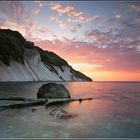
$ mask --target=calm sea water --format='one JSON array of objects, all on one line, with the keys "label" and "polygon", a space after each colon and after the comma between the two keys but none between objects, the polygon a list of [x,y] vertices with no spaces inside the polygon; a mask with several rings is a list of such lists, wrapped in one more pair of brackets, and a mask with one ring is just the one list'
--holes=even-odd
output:
[{"label": "calm sea water", "polygon": [[[82,103],[76,102],[71,103],[63,105],[49,107],[47,109],[43,106],[34,107],[38,110],[34,112],[31,111],[32,107],[22,109],[18,109],[6,110],[0,113],[0,138],[140,138],[140,83],[132,82],[82,82],[78,83],[72,82],[62,83],[67,87],[71,94],[73,98],[93,97],[95,99],[91,101],[83,101]],[[38,89],[44,82],[31,83],[0,83],[0,97],[15,96],[27,97],[36,98],[37,93]],[[69,112],[77,115],[77,117],[65,120],[61,120],[54,118],[49,115],[50,111],[55,108],[62,108]],[[10,102],[5,101],[1,101],[0,104],[6,104]]]}]

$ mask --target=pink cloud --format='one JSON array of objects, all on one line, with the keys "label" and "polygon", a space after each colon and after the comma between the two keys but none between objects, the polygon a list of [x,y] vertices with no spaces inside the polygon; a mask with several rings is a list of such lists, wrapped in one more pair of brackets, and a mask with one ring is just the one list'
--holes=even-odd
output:
[{"label": "pink cloud", "polygon": [[8,19],[9,21],[9,19],[12,20],[12,19],[15,20],[19,23],[25,22],[24,21],[24,19],[23,19],[27,14],[27,12],[25,8],[22,3],[21,3],[17,1],[11,1],[5,2],[7,1],[1,1],[0,4],[0,8],[1,18],[2,18],[6,20]]},{"label": "pink cloud", "polygon": [[26,10],[24,6],[21,2],[13,1],[15,2],[10,1],[8,2],[1,2],[0,7],[0,13],[3,15],[0,20],[2,21],[0,25],[0,28],[7,28],[12,30],[16,30],[20,32],[23,36],[29,40],[36,40],[40,38],[43,38],[44,33],[45,35],[48,34],[49,30],[48,31],[47,27],[41,27],[38,25],[33,21],[32,20]]},{"label": "pink cloud", "polygon": [[76,16],[76,17],[81,15],[83,13],[81,12],[77,12],[79,11],[75,10],[75,8],[71,6],[67,6],[63,7],[58,3],[51,3],[51,9],[56,11],[60,14],[68,14],[70,16]]},{"label": "pink cloud", "polygon": [[83,41],[79,42],[78,41],[76,42],[72,40],[66,40],[64,41],[56,40],[52,42],[51,41],[43,40],[45,41],[36,42],[36,46],[37,45],[46,50],[53,51],[57,53],[59,55],[64,58],[71,64],[77,64],[81,67],[83,63],[86,63],[86,65],[91,66],[93,66],[93,70],[96,71],[102,71],[106,70],[111,71],[126,71],[124,70],[131,71],[139,71],[140,69],[139,62],[140,56],[140,52],[136,49],[138,48],[121,47],[120,43],[119,45],[118,43],[118,47],[108,47],[104,48],[95,46],[94,43],[88,43]]},{"label": "pink cloud", "polygon": [[44,33],[48,33],[50,31],[45,27],[40,27],[38,30],[39,32]]},{"label": "pink cloud", "polygon": [[[54,51],[55,52],[59,55],[67,60],[71,65],[75,66],[79,71],[83,65],[83,64],[87,64],[85,65],[90,69],[87,71],[123,71],[140,72],[140,67],[139,63],[140,57],[140,50],[139,46],[140,42],[139,37],[140,34],[138,28],[139,30],[139,22],[134,20],[130,19],[127,19],[124,24],[124,20],[119,20],[120,23],[123,24],[123,28],[120,30],[116,30],[114,35],[114,31],[112,30],[105,32],[96,29],[90,30],[85,32],[85,36],[84,41],[80,41],[72,40],[64,38],[64,40],[63,41],[59,40],[50,41],[46,40],[38,42],[36,42],[37,45],[46,50]],[[77,27],[73,27],[73,32],[75,32]],[[88,38],[88,42],[86,42],[87,40]],[[91,67],[89,66],[93,66],[93,68]],[[131,22],[127,22],[130,21],[131,20]],[[85,69],[85,67],[82,68]]]},{"label": "pink cloud", "polygon": [[139,12],[140,10],[140,5],[129,5],[128,8],[130,11],[135,11]]},{"label": "pink cloud", "polygon": [[50,5],[52,10],[56,11],[58,14],[58,15],[62,16],[61,15],[65,14],[67,15],[66,22],[70,23],[79,24],[77,23],[81,24],[86,23],[92,21],[96,22],[97,21],[101,19],[101,17],[97,15],[90,17],[86,16],[83,12],[78,10],[71,6],[66,6],[62,7],[60,4],[55,2],[56,3],[51,3]]}]

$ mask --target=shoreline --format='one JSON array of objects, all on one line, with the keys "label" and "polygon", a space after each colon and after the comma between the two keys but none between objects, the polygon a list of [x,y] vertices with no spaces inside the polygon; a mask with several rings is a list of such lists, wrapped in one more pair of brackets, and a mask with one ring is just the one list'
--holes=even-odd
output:
[{"label": "shoreline", "polygon": [[68,83],[66,82],[73,83],[89,83],[87,82],[94,83],[92,82],[97,83],[140,83],[140,81],[0,81],[0,83],[39,83],[44,82],[51,83],[49,82],[54,83],[52,82],[57,83],[55,82],[60,83]]}]

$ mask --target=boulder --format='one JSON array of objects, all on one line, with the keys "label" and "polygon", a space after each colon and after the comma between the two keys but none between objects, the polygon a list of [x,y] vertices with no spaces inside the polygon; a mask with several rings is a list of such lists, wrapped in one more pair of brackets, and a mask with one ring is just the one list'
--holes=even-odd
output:
[{"label": "boulder", "polygon": [[39,89],[37,94],[37,98],[71,98],[69,91],[65,88],[65,86],[61,84],[51,83],[46,83],[48,84],[43,84]]},{"label": "boulder", "polygon": [[75,115],[73,114],[71,114],[62,109],[53,109],[50,113],[50,115],[58,119],[66,119],[75,117]]}]

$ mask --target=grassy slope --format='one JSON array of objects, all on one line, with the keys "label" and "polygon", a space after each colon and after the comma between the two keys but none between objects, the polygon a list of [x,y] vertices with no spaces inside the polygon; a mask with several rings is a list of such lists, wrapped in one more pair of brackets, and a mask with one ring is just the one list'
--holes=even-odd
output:
[{"label": "grassy slope", "polygon": [[26,41],[22,36],[21,34],[16,31],[12,31],[8,29],[6,30],[1,30],[0,28],[0,58],[6,65],[10,65],[10,59],[12,59],[22,63],[24,63],[24,61],[23,57],[24,51],[23,47]]}]

